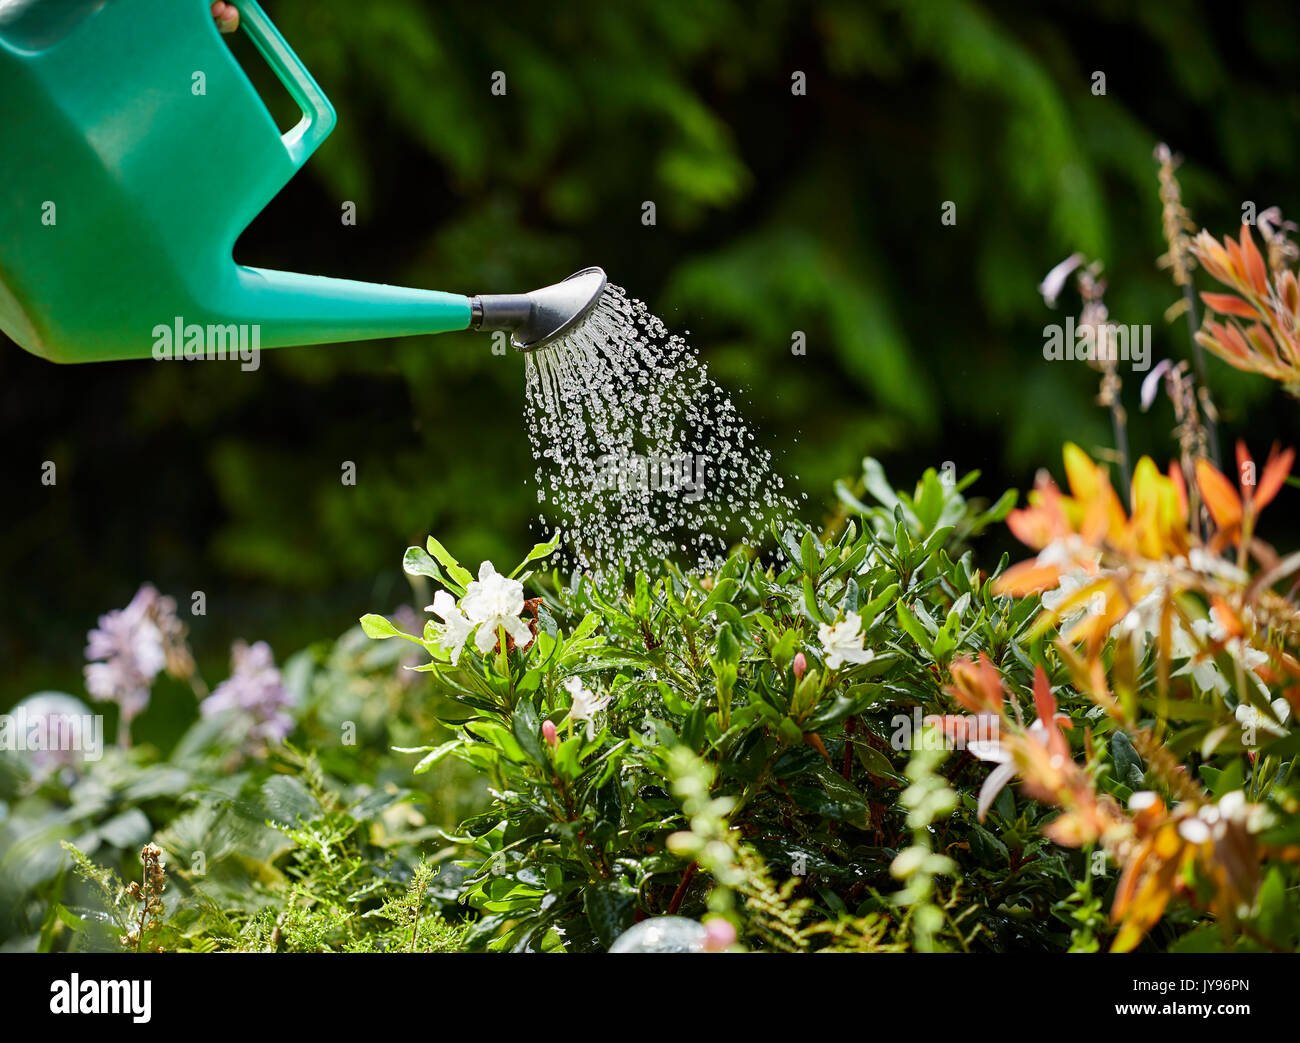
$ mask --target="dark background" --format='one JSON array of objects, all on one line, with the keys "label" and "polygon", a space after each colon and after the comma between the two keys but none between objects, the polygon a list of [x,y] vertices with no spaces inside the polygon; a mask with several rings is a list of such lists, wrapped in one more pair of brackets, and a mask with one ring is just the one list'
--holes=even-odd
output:
[{"label": "dark background", "polygon": [[[1163,251],[1153,145],[1164,140],[1184,156],[1183,195],[1195,218],[1218,235],[1237,228],[1244,199],[1296,218],[1300,117],[1297,65],[1300,11],[1293,3],[801,3],[641,0],[595,5],[266,1],[269,14],[338,108],[338,129],[241,239],[236,258],[260,266],[466,292],[522,291],[595,263],[691,339],[808,497],[807,520],[815,524],[831,505],[833,479],[857,476],[864,453],[879,456],[898,485],[945,461],[984,471],[978,493],[1028,487],[1039,465],[1056,469],[1067,437],[1096,452],[1110,447],[1109,419],[1094,403],[1098,378],[1085,364],[1042,360],[1042,326],[1078,309],[1072,292],[1052,314],[1035,291],[1046,270],[1075,249],[1106,262],[1112,319],[1154,325],[1154,358],[1187,354],[1186,326],[1161,319],[1178,294],[1153,261]],[[83,694],[84,632],[148,579],[186,604],[193,589],[208,594],[208,615],[190,624],[208,681],[222,678],[230,640],[267,638],[280,657],[410,598],[399,564],[403,549],[432,532],[465,562],[514,563],[534,540],[532,462],[523,424],[523,363],[491,354],[488,337],[470,333],[270,351],[255,374],[228,363],[53,366],[0,339],[0,399],[5,527],[0,546],[0,706],[43,687]],[[1273,438],[1296,442],[1295,404],[1272,384],[1210,361],[1227,437],[1245,436],[1259,458]],[[1137,413],[1138,375],[1123,369],[1135,454],[1172,455],[1170,405]],[[286,105],[245,39],[233,43],[282,122]],[[1296,535],[1287,491],[1263,535]],[[340,485],[341,461],[357,462],[358,486]],[[58,463],[58,486],[39,484],[45,459]],[[656,202],[658,225],[641,225],[642,201]],[[793,331],[807,333],[807,356],[790,354]],[[340,223],[343,200],[356,202],[357,226]],[[807,96],[791,96],[793,71],[807,74]],[[495,70],[507,74],[506,97],[489,92]],[[946,200],[958,205],[954,228],[939,221]],[[1106,96],[1090,92],[1095,70],[1106,73]]]}]

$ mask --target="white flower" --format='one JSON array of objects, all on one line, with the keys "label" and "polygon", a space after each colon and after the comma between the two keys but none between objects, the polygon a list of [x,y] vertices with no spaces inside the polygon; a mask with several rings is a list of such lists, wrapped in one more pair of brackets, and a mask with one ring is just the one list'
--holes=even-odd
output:
[{"label": "white flower", "polygon": [[[1193,644],[1190,651],[1194,658],[1175,672],[1175,676],[1190,673],[1201,690],[1208,692],[1213,691],[1226,696],[1232,687],[1227,679],[1223,676],[1213,658],[1207,656],[1199,662],[1194,657],[1197,653]],[[1241,664],[1245,671],[1248,681],[1253,682],[1262,692],[1267,693],[1266,688],[1254,670],[1270,661],[1268,654],[1249,645],[1239,637],[1234,637],[1224,643],[1224,650]],[[1209,620],[1197,619],[1192,621],[1193,634],[1203,642],[1224,642],[1228,631],[1218,617],[1217,610],[1211,607]]]},{"label": "white flower", "polygon": [[[992,718],[991,723],[995,736],[991,739],[982,739],[967,742],[966,750],[977,758],[997,765],[982,784],[978,797],[977,816],[982,823],[1000,791],[1016,776],[1019,770],[1012,753],[996,736],[997,718]],[[1034,719],[1028,730],[1029,737],[1044,747],[1048,746],[1051,733],[1041,719]],[[1059,722],[1069,722],[1068,716],[1058,713],[1054,718]]]},{"label": "white flower", "polygon": [[460,606],[471,622],[479,627],[474,644],[480,652],[486,654],[497,644],[497,629],[503,627],[519,648],[526,648],[533,639],[532,632],[520,617],[524,607],[524,593],[522,583],[497,573],[489,560],[481,563],[478,580],[469,584]]},{"label": "white flower", "polygon": [[1057,587],[1043,591],[1040,598],[1043,608],[1054,612],[1070,597],[1086,586],[1092,580],[1083,573],[1068,573],[1061,575]]},{"label": "white flower", "polygon": [[1188,566],[1195,571],[1231,582],[1244,584],[1249,581],[1249,574],[1234,564],[1218,556],[1199,548],[1192,548],[1188,554]]},{"label": "white flower", "polygon": [[1271,824],[1272,818],[1264,806],[1247,802],[1244,791],[1237,790],[1224,795],[1217,804],[1201,806],[1193,817],[1183,820],[1179,827],[1180,834],[1188,841],[1195,844],[1213,843],[1221,848],[1230,845],[1239,850],[1242,832],[1255,833]]},{"label": "white flower", "polygon": [[457,663],[464,646],[474,628],[474,624],[460,611],[451,595],[445,590],[439,590],[432,605],[426,606],[425,611],[438,615],[445,623],[439,628],[440,643],[447,653],[452,663]]},{"label": "white flower", "polygon": [[[1252,705],[1241,703],[1236,708],[1234,714],[1237,721],[1245,731],[1255,732],[1262,730],[1272,735],[1281,737],[1289,734],[1289,730],[1265,715]],[[1288,720],[1290,713],[1289,703],[1283,697],[1272,701],[1271,707],[1276,718],[1284,724]]]},{"label": "white flower", "polygon": [[586,721],[586,734],[588,741],[594,740],[595,734],[593,719],[596,714],[606,708],[610,702],[610,695],[598,697],[584,686],[578,676],[571,676],[562,684],[572,697],[572,704],[566,720]]},{"label": "white flower", "polygon": [[861,630],[861,620],[858,614],[850,612],[846,616],[845,620],[832,626],[824,624],[819,625],[818,636],[825,652],[825,660],[827,668],[833,670],[845,663],[864,664],[871,662],[874,658],[874,651],[864,649],[865,636]]},{"label": "white flower", "polygon": [[1088,565],[1094,566],[1100,563],[1102,555],[1100,551],[1087,545],[1079,535],[1072,534],[1054,540],[1042,549],[1036,557],[1036,563],[1041,566],[1055,565],[1064,571],[1076,571],[1082,569],[1089,573]]},{"label": "white flower", "polygon": [[[1135,655],[1139,658],[1144,654],[1146,646],[1160,636],[1162,617],[1176,582],[1175,572],[1187,564],[1180,557],[1167,562],[1154,563],[1147,571],[1146,579],[1153,583],[1148,592],[1142,596],[1111,630],[1111,634],[1117,638],[1127,636],[1131,639]],[[1175,615],[1170,621],[1171,654],[1176,658],[1185,658],[1193,655],[1197,646]]]}]

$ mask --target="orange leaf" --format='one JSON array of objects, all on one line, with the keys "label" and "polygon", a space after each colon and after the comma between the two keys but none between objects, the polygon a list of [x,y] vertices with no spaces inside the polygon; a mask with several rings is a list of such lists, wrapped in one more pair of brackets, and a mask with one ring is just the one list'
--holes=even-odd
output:
[{"label": "orange leaf", "polygon": [[1295,456],[1295,450],[1290,448],[1278,454],[1275,444],[1266,463],[1253,499],[1255,509],[1259,510],[1272,501],[1282,487],[1291,471]]},{"label": "orange leaf", "polygon": [[1070,754],[1069,746],[1056,719],[1057,703],[1051,691],[1049,680],[1041,666],[1036,666],[1033,687],[1033,696],[1038,719],[1047,731],[1049,752],[1067,759]]},{"label": "orange leaf", "polygon": [[986,654],[982,653],[977,661],[966,658],[955,660],[949,668],[954,684],[944,688],[965,708],[977,713],[1000,713],[1004,697],[1001,676]]},{"label": "orange leaf", "polygon": [[1063,454],[1068,484],[1074,497],[1085,503],[1095,498],[1100,489],[1102,481],[1102,471],[1081,448],[1072,442],[1067,442],[1063,448]]},{"label": "orange leaf", "polygon": [[1057,537],[1068,534],[1068,528],[1064,523],[1059,510],[1053,510],[1046,507],[1030,507],[1011,510],[1006,519],[1006,524],[1014,536],[1023,543],[1036,550],[1041,550]]},{"label": "orange leaf", "polygon": [[1188,502],[1186,485],[1184,477],[1178,463],[1171,461],[1168,474],[1176,493],[1180,518],[1185,522],[1188,514]]},{"label": "orange leaf", "polygon": [[1237,327],[1232,325],[1223,325],[1213,324],[1216,338],[1228,348],[1232,353],[1244,358],[1249,358],[1252,353],[1251,349]]},{"label": "orange leaf", "polygon": [[953,714],[925,716],[923,723],[938,730],[960,749],[964,749],[972,742],[989,740],[990,735],[996,736],[997,725],[996,718],[988,714],[975,715]]},{"label": "orange leaf", "polygon": [[1279,281],[1279,295],[1285,308],[1294,321],[1300,321],[1300,288],[1297,284],[1295,273],[1288,269],[1284,272]]},{"label": "orange leaf", "polygon": [[1057,707],[1057,703],[1051,691],[1049,681],[1041,665],[1035,667],[1035,672],[1033,686],[1033,696],[1037,715],[1045,724],[1054,718]]},{"label": "orange leaf", "polygon": [[1055,565],[1039,566],[1035,559],[1029,559],[1011,567],[996,580],[994,588],[997,594],[1021,597],[1053,588],[1060,584],[1061,568]]},{"label": "orange leaf", "polygon": [[[1242,491],[1243,499],[1249,500],[1253,494],[1256,483],[1254,479],[1254,467],[1253,460],[1243,440],[1238,438],[1235,448],[1238,481]],[[1252,476],[1252,481],[1248,484],[1245,479],[1248,474]]]},{"label": "orange leaf", "polygon": [[1246,335],[1258,354],[1262,355],[1275,362],[1281,362],[1274,339],[1266,327],[1256,321],[1247,328]]},{"label": "orange leaf", "polygon": [[1226,532],[1236,529],[1240,524],[1242,516],[1242,503],[1231,483],[1204,458],[1198,458],[1195,463],[1197,482],[1203,500],[1210,511],[1219,530]]},{"label": "orange leaf", "polygon": [[1257,318],[1259,314],[1258,310],[1241,298],[1232,294],[1202,292],[1201,297],[1207,306],[1216,312],[1226,315],[1234,315],[1249,318]]},{"label": "orange leaf", "polygon": [[1256,294],[1261,297],[1268,297],[1268,287],[1267,270],[1262,257],[1254,243],[1248,226],[1243,222],[1240,232],[1240,245],[1246,273]]},{"label": "orange leaf", "polygon": [[1222,640],[1226,642],[1244,636],[1244,628],[1240,619],[1223,597],[1216,595],[1211,598],[1211,604],[1216,618],[1224,631]]},{"label": "orange leaf", "polygon": [[1226,284],[1232,282],[1229,257],[1223,247],[1208,231],[1202,230],[1193,241],[1193,252],[1208,272],[1218,281]]},{"label": "orange leaf", "polygon": [[1232,275],[1231,284],[1245,290],[1248,286],[1245,262],[1238,243],[1229,236],[1225,236],[1224,245],[1227,251]]}]

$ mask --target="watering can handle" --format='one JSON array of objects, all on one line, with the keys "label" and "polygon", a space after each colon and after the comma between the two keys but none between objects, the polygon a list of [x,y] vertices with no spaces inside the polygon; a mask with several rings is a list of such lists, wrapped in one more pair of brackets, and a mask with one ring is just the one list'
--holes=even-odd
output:
[{"label": "watering can handle", "polygon": [[303,119],[281,137],[295,167],[300,168],[335,126],[336,115],[332,105],[306,68],[289,47],[256,0],[231,0],[239,11],[241,23],[264,58],[285,86],[303,113]]}]

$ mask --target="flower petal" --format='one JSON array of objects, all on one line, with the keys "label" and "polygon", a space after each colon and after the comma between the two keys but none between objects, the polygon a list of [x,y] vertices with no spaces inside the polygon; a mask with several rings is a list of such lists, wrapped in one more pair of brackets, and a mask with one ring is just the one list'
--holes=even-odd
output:
[{"label": "flower petal", "polygon": [[992,771],[982,786],[979,794],[977,819],[982,823],[985,819],[987,812],[998,795],[1016,774],[1016,767],[1014,763],[1009,762],[1000,765]]}]

